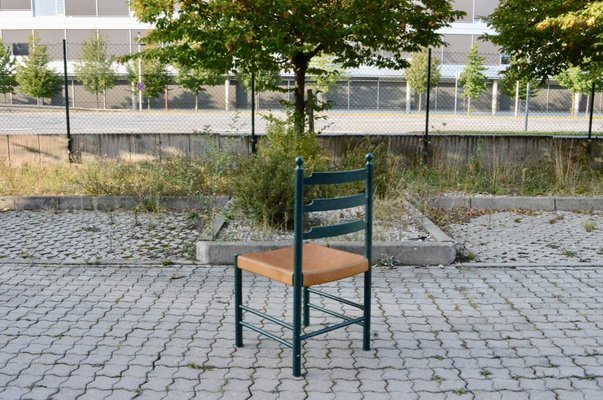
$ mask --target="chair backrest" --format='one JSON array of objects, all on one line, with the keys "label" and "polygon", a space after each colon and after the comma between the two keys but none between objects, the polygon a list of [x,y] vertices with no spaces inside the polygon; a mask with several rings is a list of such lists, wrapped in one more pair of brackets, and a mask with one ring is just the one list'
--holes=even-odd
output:
[{"label": "chair backrest", "polygon": [[[294,232],[295,265],[299,265],[301,270],[301,255],[303,240],[337,236],[363,230],[365,231],[365,256],[371,263],[372,231],[372,195],[373,191],[372,184],[372,154],[368,153],[365,158],[365,168],[356,170],[312,173],[309,177],[304,177],[303,158],[299,157],[296,160],[295,187]],[[311,212],[337,210],[350,208],[359,206],[365,206],[364,219],[351,221],[333,225],[314,227],[304,233],[304,213]],[[313,185],[327,185],[353,183],[354,182],[364,181],[364,193],[340,197],[315,199],[308,204],[304,204],[304,186]]]}]

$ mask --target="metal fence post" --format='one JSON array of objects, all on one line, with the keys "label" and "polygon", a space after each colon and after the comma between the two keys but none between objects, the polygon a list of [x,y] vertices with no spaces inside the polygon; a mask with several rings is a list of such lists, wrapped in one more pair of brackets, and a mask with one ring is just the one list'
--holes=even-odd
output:
[{"label": "metal fence post", "polygon": [[67,144],[68,156],[69,162],[73,162],[73,143],[71,135],[70,125],[69,104],[69,96],[68,92],[69,88],[68,83],[67,58],[67,54],[66,41],[67,40],[63,39],[63,55],[64,77],[65,105],[66,126]]},{"label": "metal fence post", "polygon": [[432,50],[430,47],[428,50],[427,77],[427,81],[426,104],[425,127],[425,131],[423,141],[423,163],[427,165],[429,150],[429,121],[430,101],[431,79],[431,68]]},{"label": "metal fence post", "polygon": [[250,81],[251,87],[251,146],[252,154],[256,154],[256,146],[255,123],[255,74],[253,71],[251,74],[251,83]]},{"label": "metal fence post", "polygon": [[594,106],[595,96],[596,82],[597,81],[593,80],[591,88],[590,98],[589,111],[589,120],[588,133],[588,137],[589,143],[592,138],[592,128],[593,120]]},{"label": "metal fence post", "polygon": [[529,107],[530,95],[530,91],[531,87],[530,86],[530,82],[528,81],[526,88],[526,94],[525,111],[524,128],[524,132],[527,132],[528,130]]}]

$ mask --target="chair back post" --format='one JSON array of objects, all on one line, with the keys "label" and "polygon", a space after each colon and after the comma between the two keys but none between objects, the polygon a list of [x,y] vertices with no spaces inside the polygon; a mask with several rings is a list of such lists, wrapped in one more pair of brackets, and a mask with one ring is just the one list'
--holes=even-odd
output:
[{"label": "chair back post", "polygon": [[304,170],[303,165],[304,161],[302,157],[297,157],[295,161],[296,162],[295,177],[295,190],[294,213],[294,282],[301,282],[302,276],[302,257],[303,235],[303,213],[304,191]]},{"label": "chair back post", "polygon": [[303,282],[302,267],[303,235],[303,213],[304,191],[304,178],[303,157],[296,157],[295,184],[294,219],[294,256],[293,291],[292,357],[292,370],[294,376],[301,376],[301,336],[302,298],[301,300]]},{"label": "chair back post", "polygon": [[365,158],[366,162],[365,166],[366,172],[366,178],[365,193],[366,199],[365,218],[366,222],[365,239],[365,256],[369,262],[369,271],[371,267],[372,249],[372,214],[373,202],[372,198],[373,192],[373,180],[372,182],[373,166],[372,161],[373,157],[372,153],[368,153]]}]

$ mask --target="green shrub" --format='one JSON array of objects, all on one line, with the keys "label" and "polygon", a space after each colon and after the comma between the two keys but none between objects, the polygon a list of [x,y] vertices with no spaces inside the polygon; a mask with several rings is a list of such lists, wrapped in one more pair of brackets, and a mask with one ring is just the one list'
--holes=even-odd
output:
[{"label": "green shrub", "polygon": [[[304,167],[306,175],[313,171],[325,170],[327,165],[327,159],[317,142],[315,134],[307,133],[297,138],[293,128],[289,123],[274,119],[271,119],[267,128],[267,134],[258,144],[256,154],[249,158],[240,162],[237,176],[233,181],[235,194],[239,207],[258,222],[277,227],[290,227],[293,221],[295,157],[300,156],[304,157]],[[308,193],[309,197],[313,197],[313,193]]]},{"label": "green shrub", "polygon": [[[342,158],[337,167],[342,170],[359,169],[365,167],[365,157],[368,152],[373,153],[373,181],[375,194],[380,197],[384,197],[388,194],[397,195],[401,193],[393,193],[397,187],[396,183],[400,180],[400,172],[403,168],[399,158],[389,152],[384,142],[377,144],[371,143],[371,139],[367,136],[361,142],[354,145],[352,144],[345,150]],[[362,183],[357,186],[362,187]]]}]

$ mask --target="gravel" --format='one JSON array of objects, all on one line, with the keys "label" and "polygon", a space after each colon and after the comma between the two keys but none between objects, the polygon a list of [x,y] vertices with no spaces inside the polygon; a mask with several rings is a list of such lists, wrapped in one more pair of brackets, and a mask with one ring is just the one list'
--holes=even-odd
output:
[{"label": "gravel", "polygon": [[[433,240],[430,236],[412,216],[397,209],[389,213],[383,213],[386,217],[375,217],[373,223],[373,240],[389,242],[410,241],[429,241]],[[293,241],[293,230],[276,229],[266,225],[256,223],[242,213],[236,213],[232,219],[225,224],[218,234],[217,240],[224,241]],[[341,223],[363,217],[363,209],[359,207],[346,210],[315,213],[309,213],[308,227]],[[363,240],[363,231],[345,235],[335,238],[344,241],[356,241]]]}]

